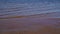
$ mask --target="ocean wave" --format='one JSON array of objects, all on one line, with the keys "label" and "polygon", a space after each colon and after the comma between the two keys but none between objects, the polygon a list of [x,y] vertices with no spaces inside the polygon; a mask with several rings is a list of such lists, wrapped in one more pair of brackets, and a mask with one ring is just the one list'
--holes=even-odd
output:
[{"label": "ocean wave", "polygon": [[2,5],[0,6],[1,7],[1,6],[4,8],[1,8],[0,9],[0,17],[1,17],[14,16],[24,16],[37,14],[47,13],[54,12],[60,12],[60,4],[58,3],[48,3],[50,4],[46,3],[32,3],[28,4],[30,3],[27,3],[23,4],[8,4],[4,5],[3,3],[3,6]]}]

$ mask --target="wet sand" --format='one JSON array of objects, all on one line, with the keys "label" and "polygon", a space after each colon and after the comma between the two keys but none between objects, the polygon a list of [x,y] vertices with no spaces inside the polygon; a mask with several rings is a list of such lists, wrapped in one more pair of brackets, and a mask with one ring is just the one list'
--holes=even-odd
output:
[{"label": "wet sand", "polygon": [[52,15],[57,13],[48,13],[50,14],[46,13],[48,14],[40,14],[36,15],[24,16],[16,16],[18,17],[14,16],[10,17],[0,18],[0,34],[60,34],[60,18],[55,18],[49,17]]}]

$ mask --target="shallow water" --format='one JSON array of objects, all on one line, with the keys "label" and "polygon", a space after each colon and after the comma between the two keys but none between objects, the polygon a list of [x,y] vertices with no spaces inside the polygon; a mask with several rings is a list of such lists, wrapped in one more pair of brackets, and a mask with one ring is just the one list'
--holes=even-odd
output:
[{"label": "shallow water", "polygon": [[36,3],[22,3],[24,4],[20,3],[9,3],[3,4],[5,3],[0,4],[0,17],[15,16],[23,16],[32,15],[45,13],[60,12],[60,3],[48,3],[44,2],[46,3],[38,2]]}]

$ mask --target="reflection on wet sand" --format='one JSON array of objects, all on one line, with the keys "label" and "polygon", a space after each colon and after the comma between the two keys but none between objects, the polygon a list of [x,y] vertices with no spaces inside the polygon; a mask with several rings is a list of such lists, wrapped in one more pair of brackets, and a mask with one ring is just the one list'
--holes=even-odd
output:
[{"label": "reflection on wet sand", "polygon": [[[3,19],[0,19],[0,34],[60,34],[60,18],[50,18],[51,15],[49,14],[43,14],[39,15],[35,15],[27,16],[22,16],[20,19],[20,16],[16,17],[11,17]],[[56,14],[56,13],[55,12],[55,14]],[[49,15],[50,15],[50,16],[49,17]],[[23,18],[22,19],[22,17],[23,17]]]}]

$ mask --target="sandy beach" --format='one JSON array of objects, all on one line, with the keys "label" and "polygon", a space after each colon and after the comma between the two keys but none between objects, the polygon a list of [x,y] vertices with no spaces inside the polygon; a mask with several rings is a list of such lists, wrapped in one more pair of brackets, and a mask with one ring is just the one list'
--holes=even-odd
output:
[{"label": "sandy beach", "polygon": [[60,0],[0,0],[0,34],[60,34]]},{"label": "sandy beach", "polygon": [[[5,17],[5,18],[0,18],[0,34],[60,34],[60,18],[55,18],[56,15],[60,13],[46,13],[46,14],[30,15],[30,16],[12,16],[12,17]],[[54,17],[51,16],[55,15]],[[56,14],[56,15],[55,15]]]}]

